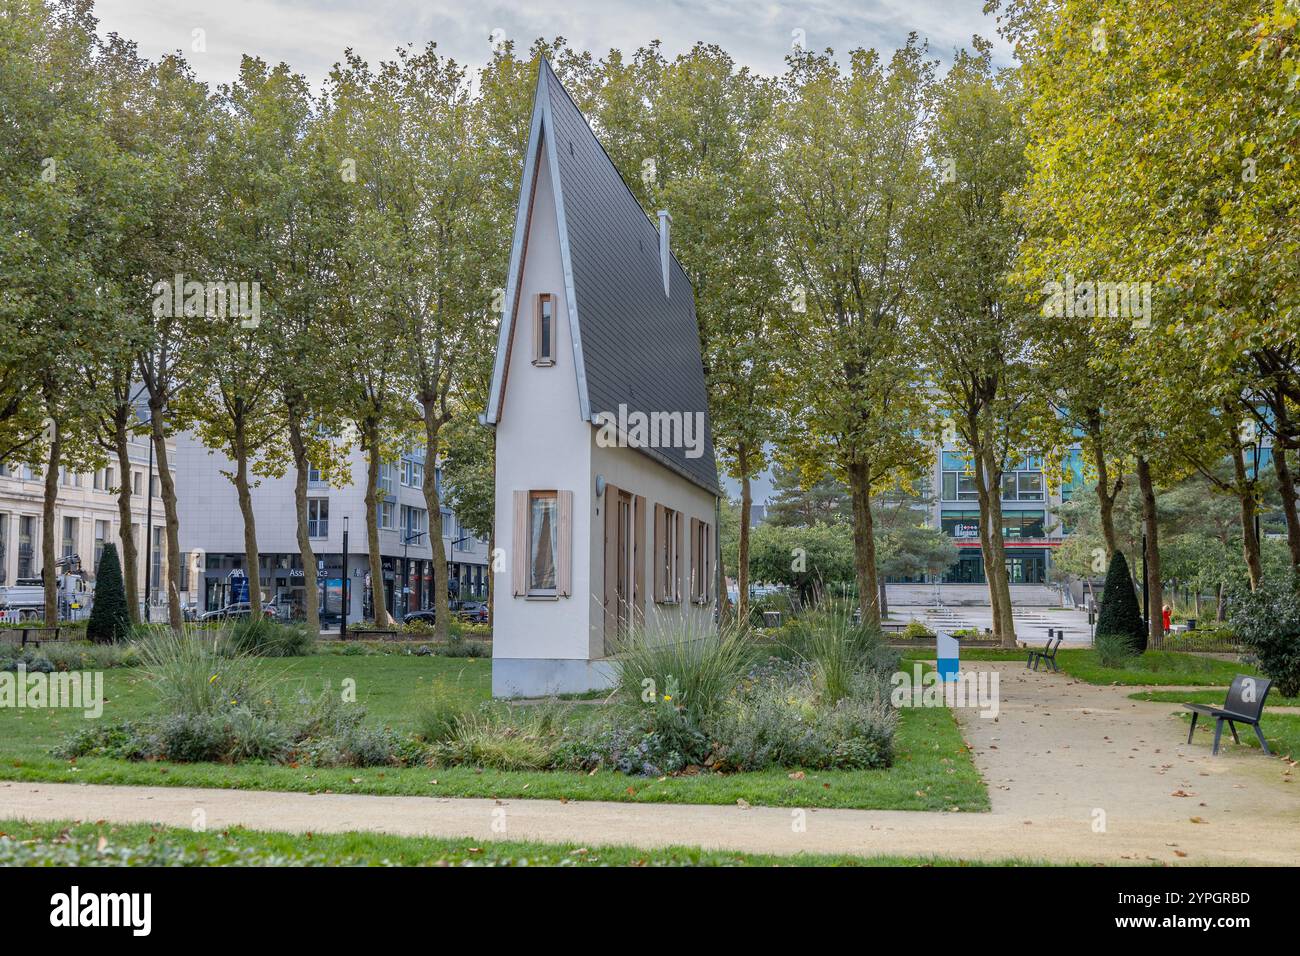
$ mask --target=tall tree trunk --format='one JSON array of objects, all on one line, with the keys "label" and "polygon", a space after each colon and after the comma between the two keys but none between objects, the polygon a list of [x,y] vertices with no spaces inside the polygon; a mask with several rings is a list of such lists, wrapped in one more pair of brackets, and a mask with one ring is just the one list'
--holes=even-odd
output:
[{"label": "tall tree trunk", "polygon": [[1223,622],[1226,618],[1225,595],[1225,587],[1224,583],[1221,579],[1217,586],[1216,601],[1216,622]]},{"label": "tall tree trunk", "polygon": [[[151,437],[154,445],[154,460],[164,506],[166,551],[168,559],[164,565],[169,614],[169,625],[178,633],[183,625],[180,596],[180,570],[179,523],[178,506],[175,482],[169,466],[165,420],[165,403],[151,394],[149,403],[150,412]],[[147,554],[151,545],[152,529],[146,528],[143,539]],[[146,488],[146,494],[152,495],[152,488]]]},{"label": "tall tree trunk", "polygon": [[[1271,429],[1275,437],[1273,449],[1274,468],[1286,524],[1288,548],[1292,567],[1300,571],[1300,519],[1297,515],[1297,501],[1296,490],[1287,454],[1293,446],[1296,430],[1291,420],[1291,411],[1284,382],[1287,374],[1283,371],[1290,363],[1283,363],[1275,368],[1265,370],[1272,380],[1271,386],[1261,391],[1273,418]],[[1263,367],[1268,365],[1262,354],[1257,360]]]},{"label": "tall tree trunk", "polygon": [[741,509],[738,533],[738,556],[736,572],[738,585],[737,619],[742,629],[749,626],[749,571],[750,525],[752,510],[752,490],[749,464],[750,456],[748,446],[742,442],[739,446],[737,458],[737,468],[741,475]]},{"label": "tall tree trunk", "polygon": [[47,408],[52,425],[44,478],[42,550],[42,575],[44,595],[44,616],[46,625],[53,626],[58,624],[58,572],[56,566],[56,521],[55,506],[58,494],[62,436],[60,427],[53,414],[52,401],[47,399]]},{"label": "tall tree trunk", "polygon": [[427,535],[431,551],[431,559],[435,605],[435,639],[446,640],[450,637],[450,617],[448,591],[448,565],[443,546],[443,529],[440,496],[436,481],[438,456],[440,449],[440,430],[442,422],[437,407],[430,403],[423,406],[425,430],[425,476],[423,488],[426,505],[428,529]]},{"label": "tall tree trunk", "polygon": [[1002,638],[1001,591],[995,584],[993,570],[995,560],[990,534],[991,509],[981,482],[978,492],[979,515],[979,532],[980,546],[990,603],[992,632],[994,638],[1000,645]]},{"label": "tall tree trunk", "polygon": [[1235,476],[1235,489],[1239,499],[1241,512],[1243,553],[1248,571],[1250,586],[1252,590],[1258,589],[1262,576],[1262,564],[1260,542],[1255,530],[1255,518],[1258,507],[1255,495],[1255,485],[1258,479],[1258,475],[1253,479],[1248,479],[1245,466],[1243,449],[1238,442],[1233,440],[1231,452]]},{"label": "tall tree trunk", "polygon": [[1110,485],[1107,462],[1099,435],[1093,435],[1090,443],[1092,447],[1094,462],[1098,478],[1095,488],[1099,504],[1100,518],[1106,551],[1107,566],[1119,548],[1114,519],[1114,508],[1116,499],[1122,489],[1123,481],[1122,474],[1116,481],[1113,490]]},{"label": "tall tree trunk", "polygon": [[287,430],[295,467],[295,504],[297,537],[303,569],[304,593],[304,607],[307,626],[312,635],[319,635],[320,629],[317,565],[309,531],[308,498],[308,476],[310,465],[302,432],[302,414],[295,403],[286,403]]},{"label": "tall tree trunk", "polygon": [[1273,457],[1276,476],[1286,523],[1288,548],[1292,567],[1300,570],[1300,516],[1298,516],[1295,484],[1287,457],[1288,446],[1280,442],[1275,444],[1273,451]]},{"label": "tall tree trunk", "polygon": [[139,586],[138,551],[132,530],[132,509],[130,480],[131,470],[128,423],[131,412],[131,405],[120,405],[114,413],[114,441],[119,478],[116,497],[118,504],[123,575],[130,619],[134,625],[141,620]]},{"label": "tall tree trunk", "polygon": [[868,465],[855,461],[848,470],[853,516],[854,560],[862,622],[864,626],[879,627],[880,622],[873,520],[870,497],[870,474]]},{"label": "tall tree trunk", "polygon": [[981,513],[981,543],[984,554],[985,571],[993,614],[994,634],[1001,646],[1011,648],[1017,646],[1006,562],[1001,501],[1001,469],[995,459],[993,448],[987,444],[982,444],[978,451],[977,489]]},{"label": "tall tree trunk", "polygon": [[236,466],[234,478],[243,522],[246,573],[249,589],[250,616],[255,620],[262,616],[262,605],[260,585],[260,565],[248,467],[248,459],[242,417],[237,417],[234,430],[234,450],[236,458]]},{"label": "tall tree trunk", "polygon": [[379,498],[378,494],[380,461],[381,453],[378,423],[372,420],[362,423],[367,455],[367,484],[365,500],[367,504],[367,530],[368,562],[370,571],[373,620],[376,627],[387,627],[389,620],[385,601],[382,557],[380,553],[378,519]]},{"label": "tall tree trunk", "polygon": [[1137,471],[1141,495],[1143,523],[1146,537],[1146,549],[1148,594],[1145,602],[1148,614],[1148,644],[1152,647],[1160,647],[1163,641],[1163,595],[1158,535],[1158,519],[1153,481],[1149,461],[1140,456],[1137,460]]}]

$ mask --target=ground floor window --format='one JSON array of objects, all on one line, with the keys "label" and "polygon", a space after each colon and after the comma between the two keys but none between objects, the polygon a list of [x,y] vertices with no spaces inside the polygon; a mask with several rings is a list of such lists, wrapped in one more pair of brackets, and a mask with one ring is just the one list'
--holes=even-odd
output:
[{"label": "ground floor window", "polygon": [[529,565],[528,594],[554,594],[556,587],[556,554],[558,546],[557,497],[554,492],[534,492],[530,494],[529,509]]},{"label": "ground floor window", "polygon": [[33,574],[35,523],[36,519],[31,516],[22,516],[19,520],[17,579],[31,578]]},{"label": "ground floor window", "polygon": [[94,541],[94,550],[93,569],[97,572],[104,549],[105,545],[110,533],[109,528],[109,522],[105,520],[96,520],[94,527],[95,540]]},{"label": "ground floor window", "polygon": [[[1007,550],[1006,563],[1010,584],[1041,584],[1047,581],[1047,548],[1015,548]],[[971,549],[962,552],[958,560],[943,576],[943,583],[983,584],[987,583],[982,552]]]}]

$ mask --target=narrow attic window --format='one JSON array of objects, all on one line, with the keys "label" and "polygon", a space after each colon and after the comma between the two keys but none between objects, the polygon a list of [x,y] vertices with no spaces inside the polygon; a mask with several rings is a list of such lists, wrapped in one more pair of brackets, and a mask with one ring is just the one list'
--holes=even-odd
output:
[{"label": "narrow attic window", "polygon": [[534,365],[543,366],[553,365],[555,360],[554,329],[554,317],[555,297],[550,294],[538,294],[536,303],[534,325]]}]

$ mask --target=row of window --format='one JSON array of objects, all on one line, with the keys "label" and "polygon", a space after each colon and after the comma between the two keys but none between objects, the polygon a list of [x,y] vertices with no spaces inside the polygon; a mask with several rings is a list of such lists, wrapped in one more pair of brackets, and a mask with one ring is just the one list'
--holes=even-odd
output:
[{"label": "row of window", "polygon": [[691,517],[688,535],[685,516],[682,512],[656,504],[655,509],[655,549],[654,556],[655,578],[655,601],[661,603],[680,603],[683,595],[682,560],[684,551],[690,554],[689,584],[691,602],[706,602],[711,594],[711,525]]},{"label": "row of window", "polygon": [[[1008,511],[1003,513],[1003,535],[1007,540],[1026,539],[1040,539],[1046,537],[1046,516],[1043,510],[1028,510],[1026,511]],[[980,532],[980,514],[978,510],[964,510],[960,511],[944,511],[941,515],[941,527],[944,533],[958,540],[978,540]]]},{"label": "row of window", "polygon": [[[116,480],[117,471],[112,467],[105,467],[90,473],[92,490],[117,493],[119,489]],[[32,481],[41,479],[40,472],[27,465],[22,465],[13,470],[6,464],[0,464],[0,477],[11,477],[26,481]],[[65,487],[82,488],[82,474],[59,467],[59,484]],[[144,472],[133,470],[131,474],[131,493],[135,496],[141,496],[143,490]],[[154,474],[151,481],[151,490],[154,497],[161,496],[159,475]]]},{"label": "row of window", "polygon": [[[94,544],[90,562],[80,549],[81,518],[64,515],[59,523],[61,533],[58,554],[61,558],[81,554],[83,570],[92,574],[97,569],[106,544],[114,539],[113,524],[110,520],[93,519]],[[36,577],[38,564],[36,549],[40,520],[37,516],[19,515],[17,522],[17,561],[15,578],[20,579]],[[153,530],[152,553],[152,580],[157,581],[161,579],[164,544],[164,528],[156,525]],[[10,515],[0,512],[0,584],[5,583],[8,565],[7,559],[9,538]],[[139,525],[132,523],[131,530],[133,537],[139,545]]]},{"label": "row of window", "polygon": [[[403,459],[398,462],[381,463],[379,468],[378,485],[385,495],[390,497],[395,495],[396,484],[417,489],[423,489],[425,467],[423,462],[411,459]],[[308,464],[308,485],[314,487],[322,487],[328,485],[318,467]],[[440,488],[441,469],[435,469],[435,480]]]},{"label": "row of window", "polygon": [[[1001,498],[1005,501],[1044,501],[1044,487],[1043,476],[1040,471],[1012,471],[1002,473]],[[967,471],[952,471],[945,470],[942,474],[942,500],[949,501],[978,500],[978,490],[975,473]]]},{"label": "row of window", "polygon": [[[536,597],[567,596],[570,592],[572,540],[572,491],[535,490],[515,493],[515,595]],[[711,524],[685,514],[657,503],[654,509],[653,594],[655,603],[674,604],[682,602],[685,583],[689,582],[689,601],[706,604],[712,597],[713,538]],[[606,528],[604,555],[607,597],[620,605],[640,607],[641,596],[645,498],[607,485],[605,492]],[[688,558],[689,568],[682,568]]]},{"label": "row of window", "polygon": [[[428,509],[404,505],[395,511],[394,502],[382,501],[375,506],[379,530],[400,530],[407,544],[420,544],[428,531]],[[326,538],[329,534],[329,498],[308,498],[308,536],[314,538]],[[453,514],[445,509],[442,513],[444,535],[450,534],[458,550],[467,550]],[[395,513],[400,520],[394,522]]]}]

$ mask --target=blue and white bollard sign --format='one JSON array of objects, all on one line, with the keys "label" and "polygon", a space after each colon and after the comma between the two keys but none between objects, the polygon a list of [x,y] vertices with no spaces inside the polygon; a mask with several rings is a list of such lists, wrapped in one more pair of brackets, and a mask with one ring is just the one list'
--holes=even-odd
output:
[{"label": "blue and white bollard sign", "polygon": [[941,681],[945,682],[958,680],[960,667],[959,654],[959,638],[939,631],[936,635],[936,665]]}]

